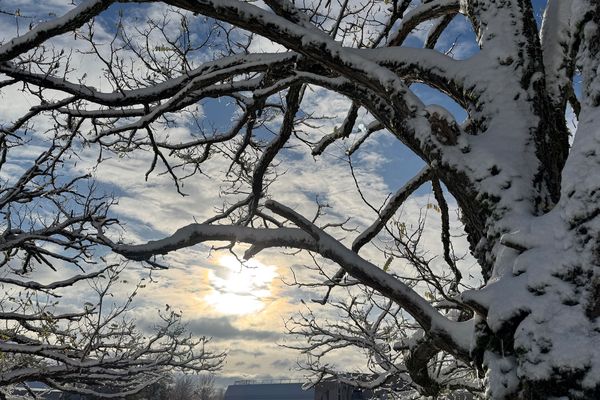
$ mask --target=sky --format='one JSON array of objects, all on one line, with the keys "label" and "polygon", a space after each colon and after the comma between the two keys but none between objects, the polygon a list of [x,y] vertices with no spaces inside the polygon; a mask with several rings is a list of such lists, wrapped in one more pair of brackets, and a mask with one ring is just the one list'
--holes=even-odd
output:
[{"label": "sky", "polygon": [[[135,314],[141,325],[149,329],[156,319],[156,310],[168,306],[182,311],[189,330],[196,335],[212,336],[215,350],[228,350],[227,362],[216,378],[221,386],[241,379],[302,379],[303,373],[296,368],[303,356],[281,345],[294,343],[295,338],[284,334],[286,320],[305,307],[303,303],[319,296],[315,291],[290,285],[294,277],[308,281],[314,278],[307,255],[289,255],[273,250],[265,251],[243,266],[227,251],[212,251],[204,244],[170,254],[165,260],[169,270],[151,272],[151,282],[138,295],[135,304]],[[96,169],[91,161],[96,159],[97,148],[79,148],[80,159],[70,165],[72,173],[93,173],[99,189],[118,198],[118,203],[112,210],[123,223],[122,234],[128,241],[137,242],[160,238],[191,222],[208,219],[222,202],[219,192],[223,186],[224,162],[217,157],[203,167],[203,173],[186,180],[182,189],[188,196],[178,195],[171,179],[159,170],[144,179],[152,158],[150,153],[112,155]],[[278,156],[278,171],[285,174],[271,185],[269,192],[273,198],[306,216],[312,216],[316,210],[316,198],[330,206],[324,222],[338,222],[350,216],[349,224],[359,229],[368,226],[377,215],[368,208],[357,191],[346,160],[345,152],[359,136],[358,131],[346,140],[332,145],[322,156],[314,158],[306,147],[298,143]],[[389,134],[376,132],[353,158],[357,179],[367,200],[379,208],[386,198],[421,169],[424,163]],[[315,127],[304,127],[308,135],[318,137],[330,132],[341,123],[350,103],[344,97],[312,86],[301,107],[303,112],[332,116]],[[398,217],[410,227],[417,226],[420,212],[426,212],[426,228],[423,239],[432,255],[440,254],[439,231],[439,214],[427,211],[427,204],[432,202],[431,187],[425,184],[403,206]],[[156,5],[123,5],[112,8],[98,19],[96,28],[99,43],[107,44],[120,8],[130,30],[149,18],[158,18],[164,10]],[[72,82],[84,76],[101,90],[107,90],[98,61],[77,52],[86,49],[86,43],[64,34],[53,42],[56,47],[74,48]],[[478,51],[474,36],[465,18],[457,17],[447,29],[438,46],[441,51],[449,49],[455,40],[460,43],[451,50],[454,58],[465,59]],[[49,19],[69,8],[70,0],[33,1],[0,0],[0,10],[19,10],[22,15]],[[16,88],[10,87],[0,91],[0,117],[2,121],[14,120],[36,101]],[[206,125],[221,128],[229,123],[233,109],[223,100],[208,100],[197,105],[197,114]],[[412,88],[425,103],[443,105],[461,122],[467,114],[444,94],[415,83]],[[457,238],[454,244],[456,253],[466,255],[460,266],[475,286],[478,282],[475,262],[468,254],[468,246],[464,238]],[[164,133],[172,138],[188,138],[193,127],[183,118],[176,127],[165,128]],[[15,18],[0,14],[0,37],[3,41],[15,35]],[[134,282],[142,278],[150,281],[149,272],[133,262],[125,270],[125,281]],[[362,356],[353,352],[338,354],[336,363],[361,367]],[[86,288],[77,288],[64,293],[63,302],[77,302],[86,294]],[[255,51],[276,51],[279,46],[258,37],[253,45]],[[421,46],[427,31],[421,27],[406,42],[411,46]],[[381,263],[382,255],[371,245],[361,253],[368,259]],[[31,160],[33,149],[26,149],[31,152],[14,162],[14,172]],[[461,232],[455,213],[451,213],[454,233]],[[19,19],[19,33],[28,27],[27,18]],[[357,125],[367,125],[372,119],[362,114]],[[116,291],[122,295],[130,289],[124,283]],[[534,7],[539,11],[546,1],[535,0]],[[403,268],[401,261],[395,260],[392,268]],[[196,56],[201,60],[209,54],[199,52]],[[343,241],[347,243],[353,238],[349,234]],[[456,208],[455,202],[450,198],[450,207]],[[41,278],[53,279],[49,273]]]}]

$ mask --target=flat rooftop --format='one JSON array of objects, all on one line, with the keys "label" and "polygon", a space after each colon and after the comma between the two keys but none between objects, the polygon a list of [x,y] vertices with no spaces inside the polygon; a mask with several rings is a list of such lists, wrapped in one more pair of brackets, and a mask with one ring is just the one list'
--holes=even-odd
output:
[{"label": "flat rooftop", "polygon": [[238,381],[228,387],[225,393],[224,400],[314,400],[314,388],[306,390],[302,390],[302,383],[286,381]]}]

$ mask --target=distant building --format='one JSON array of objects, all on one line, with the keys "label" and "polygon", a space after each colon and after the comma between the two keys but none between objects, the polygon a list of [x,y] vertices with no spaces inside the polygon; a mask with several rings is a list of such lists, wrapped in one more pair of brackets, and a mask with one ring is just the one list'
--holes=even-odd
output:
[{"label": "distant building", "polygon": [[332,381],[320,383],[316,387],[305,390],[302,389],[302,383],[283,381],[265,381],[261,382],[253,381],[239,381],[228,387],[225,393],[224,400],[366,400],[367,398],[364,393],[359,390],[347,385]]},{"label": "distant building", "polygon": [[327,381],[321,383],[316,386],[314,400],[365,400],[371,398],[371,392],[363,391],[354,387],[335,381]]},{"label": "distant building", "polygon": [[306,390],[302,390],[302,383],[263,382],[243,381],[239,381],[234,384],[227,387],[223,400],[315,400],[315,391],[313,388]]}]

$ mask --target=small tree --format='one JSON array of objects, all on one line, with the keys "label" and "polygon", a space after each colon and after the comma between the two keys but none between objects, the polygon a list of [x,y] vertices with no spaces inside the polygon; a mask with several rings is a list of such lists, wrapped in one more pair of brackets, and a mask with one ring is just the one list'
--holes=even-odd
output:
[{"label": "small tree", "polygon": [[172,371],[213,371],[219,369],[224,355],[206,350],[208,339],[191,337],[180,323],[181,316],[173,311],[159,313],[159,320],[152,332],[147,333],[140,330],[128,312],[141,284],[119,304],[113,300],[113,287],[120,278],[121,269],[110,268],[102,269],[102,274],[93,279],[88,277],[85,282],[90,284],[97,298],[88,297],[83,310],[74,312],[56,312],[60,304],[51,298],[57,298],[58,291],[45,288],[50,299],[41,296],[39,291],[22,289],[18,292],[4,285],[6,293],[0,304],[3,325],[0,331],[2,338],[0,345],[2,360],[0,372],[0,385],[14,385],[30,381],[42,382],[55,389],[94,396],[98,398],[119,398],[139,392],[146,387],[160,382]]},{"label": "small tree", "polygon": [[219,392],[215,385],[215,377],[211,374],[202,374],[200,375],[180,375],[175,378],[169,392],[169,398],[175,400],[219,400]]},{"label": "small tree", "polygon": [[176,378],[172,387],[170,393],[171,398],[179,400],[192,400],[195,398],[196,388],[196,383],[195,377],[188,375],[181,375]]},{"label": "small tree", "polygon": [[199,378],[197,393],[197,400],[217,400],[217,389],[215,386],[215,379],[214,375],[203,374]]},{"label": "small tree", "polygon": [[170,388],[172,384],[172,380],[170,376],[167,377],[142,389],[138,394],[132,395],[126,397],[127,400],[171,400],[170,394],[171,393]]}]

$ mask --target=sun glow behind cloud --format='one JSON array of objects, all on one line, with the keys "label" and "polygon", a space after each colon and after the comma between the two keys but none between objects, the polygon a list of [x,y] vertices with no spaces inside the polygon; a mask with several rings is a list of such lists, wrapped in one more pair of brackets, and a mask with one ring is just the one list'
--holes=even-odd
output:
[{"label": "sun glow behind cloud", "polygon": [[224,269],[209,272],[208,278],[214,290],[203,299],[218,312],[227,315],[241,315],[259,312],[265,307],[265,301],[271,294],[271,282],[277,275],[276,266],[265,265],[255,260],[250,260],[242,265],[233,255],[219,257],[217,263]]}]

